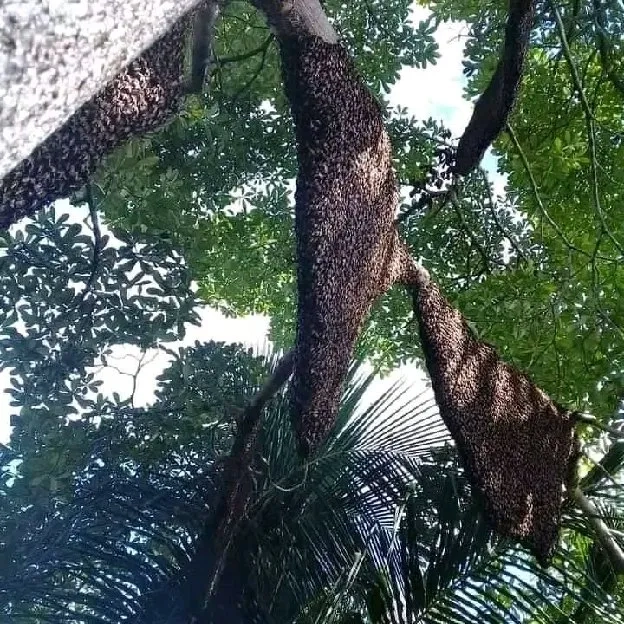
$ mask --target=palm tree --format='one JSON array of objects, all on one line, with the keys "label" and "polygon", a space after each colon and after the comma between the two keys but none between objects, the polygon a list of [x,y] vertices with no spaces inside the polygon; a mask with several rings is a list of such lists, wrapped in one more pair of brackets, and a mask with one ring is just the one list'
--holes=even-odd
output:
[{"label": "palm tree", "polygon": [[[338,421],[329,439],[310,463],[300,461],[291,427],[285,389],[273,398],[264,413],[251,474],[252,496],[238,525],[218,584],[201,621],[228,622],[375,624],[506,622],[624,622],[624,605],[618,596],[617,577],[595,538],[592,525],[569,504],[565,509],[562,540],[551,566],[543,569],[519,547],[492,534],[475,502],[430,392],[407,396],[405,383],[397,383],[369,405],[364,397],[375,377],[354,365],[344,391]],[[232,424],[237,412],[224,398],[237,387],[241,397],[253,396],[261,377],[244,369],[260,361],[241,351],[227,351],[227,362],[221,345],[212,345],[195,360],[211,371],[215,388],[228,388],[223,396],[202,397],[213,417],[202,422],[202,435],[183,438],[176,429],[176,400],[167,385],[175,375],[164,376],[158,403],[150,411],[155,420],[167,412],[171,437],[166,452],[147,462],[120,458],[119,450],[93,458],[75,478],[76,493],[69,499],[26,505],[12,494],[11,470],[4,470],[0,556],[2,612],[12,622],[190,622],[189,613],[202,597],[198,579],[215,562],[210,539],[222,484],[222,466],[233,439]],[[624,462],[624,442],[615,443],[579,483],[616,537],[623,521],[624,497],[617,475]],[[132,422],[151,422],[149,410],[125,414]],[[277,358],[270,355],[261,360],[265,371],[275,369]]]}]

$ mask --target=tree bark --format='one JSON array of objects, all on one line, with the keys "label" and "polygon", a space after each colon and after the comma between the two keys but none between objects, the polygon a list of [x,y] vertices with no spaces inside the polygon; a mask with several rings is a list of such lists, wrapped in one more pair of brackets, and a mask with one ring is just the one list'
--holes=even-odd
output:
[{"label": "tree bark", "polygon": [[515,103],[524,68],[524,62],[529,43],[535,8],[535,0],[510,0],[509,13],[505,31],[505,38],[503,50],[495,72],[486,89],[476,102],[473,114],[459,142],[454,168],[456,173],[464,176],[469,174],[479,163],[485,152],[503,129]]}]

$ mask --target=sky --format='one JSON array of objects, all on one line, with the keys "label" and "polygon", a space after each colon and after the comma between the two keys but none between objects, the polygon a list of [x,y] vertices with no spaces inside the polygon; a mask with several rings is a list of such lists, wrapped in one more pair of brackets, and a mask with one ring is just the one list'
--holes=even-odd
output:
[{"label": "sky", "polygon": [[[392,105],[400,105],[417,119],[440,118],[453,132],[454,136],[460,136],[470,117],[472,105],[462,97],[465,80],[462,71],[463,48],[467,27],[460,23],[448,23],[439,28],[436,37],[440,47],[440,57],[435,66],[429,66],[425,69],[404,68],[389,98]],[[189,326],[184,342],[168,343],[168,347],[176,350],[178,345],[185,345],[212,340],[228,342],[240,342],[260,350],[268,344],[269,319],[259,315],[228,319],[215,310],[205,307],[201,312],[201,327]],[[104,382],[101,388],[104,394],[118,393],[123,397],[130,395],[132,384],[131,376],[137,369],[140,354],[138,349],[121,346],[116,348],[110,359],[118,370],[106,369],[98,377]],[[136,406],[147,405],[152,401],[156,387],[156,377],[168,363],[168,355],[155,350],[144,358],[134,398]],[[414,365],[408,365],[375,382],[364,397],[364,404],[371,402],[398,380],[409,377],[411,383],[407,393],[417,395],[426,386],[426,376]],[[10,435],[9,418],[9,395],[0,392],[0,442],[7,443]],[[504,190],[504,179],[495,172],[496,161],[490,154],[483,163],[489,170],[497,192],[501,195]],[[416,23],[427,16],[428,10],[416,6],[412,17]],[[0,390],[10,385],[8,371],[3,371],[0,375]],[[68,211],[80,210],[69,207]]]}]

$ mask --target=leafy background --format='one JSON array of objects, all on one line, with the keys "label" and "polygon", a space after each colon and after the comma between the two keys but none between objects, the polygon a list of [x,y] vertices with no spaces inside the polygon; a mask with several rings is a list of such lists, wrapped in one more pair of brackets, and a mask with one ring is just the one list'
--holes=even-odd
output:
[{"label": "leafy background", "polygon": [[[293,185],[295,166],[292,128],[281,86],[276,45],[263,20],[246,2],[230,2],[219,25],[217,59],[209,91],[187,101],[183,115],[160,133],[131,142],[108,159],[89,190],[3,235],[0,241],[0,358],[14,432],[1,452],[0,612],[11,621],[175,621],[187,604],[204,527],[211,515],[238,413],[275,364],[276,356],[205,339],[227,337],[227,323],[204,305],[228,317],[259,314],[253,321],[230,321],[254,342],[262,343],[267,322],[274,352],[291,345],[294,330]],[[618,427],[622,380],[622,234],[621,229],[623,105],[622,10],[620,2],[540,2],[528,66],[516,111],[481,169],[464,182],[455,205],[420,206],[409,194],[436,160],[436,148],[458,138],[472,109],[466,99],[482,91],[498,57],[506,4],[455,0],[414,5],[403,0],[328,3],[326,8],[340,29],[367,84],[384,102],[404,198],[400,208],[402,233],[476,331],[559,401]],[[358,346],[358,359],[367,361],[346,385],[339,424],[312,469],[297,463],[282,395],[267,410],[255,490],[257,502],[226,572],[226,588],[215,603],[222,621],[373,622],[609,622],[624,621],[619,583],[586,518],[569,505],[565,511],[563,538],[552,568],[543,570],[516,546],[496,540],[484,526],[423,382],[419,349],[406,297],[397,289],[377,303]],[[622,535],[621,444],[587,430],[582,485],[619,541]],[[398,371],[408,375],[412,390],[392,385]],[[383,384],[369,373],[395,373]]]}]

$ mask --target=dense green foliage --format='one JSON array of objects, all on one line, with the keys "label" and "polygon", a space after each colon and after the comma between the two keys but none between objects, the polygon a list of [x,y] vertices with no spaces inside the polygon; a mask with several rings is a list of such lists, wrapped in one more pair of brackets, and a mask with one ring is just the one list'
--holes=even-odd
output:
[{"label": "dense green foliage", "polygon": [[[624,155],[624,95],[621,81],[623,8],[616,2],[559,4],[566,46],[557,27],[551,3],[538,4],[537,23],[519,105],[511,120],[514,139],[507,133],[496,144],[500,170],[508,175],[507,198],[492,198],[486,176],[479,171],[466,180],[456,206],[447,203],[440,211],[415,209],[402,225],[411,246],[483,335],[561,401],[604,417],[613,414],[622,391],[623,324],[621,259],[623,234],[617,212],[623,180],[619,165]],[[258,15],[244,2],[229,4],[220,26],[218,59],[209,93],[189,103],[185,115],[160,136],[133,145],[110,162],[101,177],[106,212],[117,224],[169,235],[182,248],[205,301],[234,314],[262,312],[271,316],[273,338],[283,347],[293,339],[294,279],[291,184],[295,175],[294,146],[286,103],[282,92],[276,45]],[[409,1],[327,3],[367,83],[380,96],[389,92],[403,63],[424,66],[434,62],[439,52],[433,36],[438,19],[463,19],[470,25],[466,46],[467,95],[482,91],[498,58],[506,10],[504,3],[487,4],[458,0],[425,3],[434,11],[429,21],[411,25],[408,19]],[[385,367],[419,356],[412,334],[405,330],[410,312],[401,292],[392,292],[376,308],[359,350]],[[435,160],[435,147],[450,140],[439,121],[409,119],[400,111],[387,111],[400,180],[407,190]],[[230,210],[234,191],[241,200]]]},{"label": "dense green foliage", "polygon": [[[272,337],[279,348],[291,345],[296,315],[292,185],[296,172],[294,136],[280,75],[277,46],[263,19],[247,2],[230,1],[219,24],[217,58],[208,92],[188,99],[183,115],[162,132],[131,143],[109,158],[88,195],[78,198],[71,219],[50,209],[0,241],[0,368],[10,371],[14,430],[9,446],[0,446],[0,617],[12,622],[182,622],[191,580],[210,566],[193,560],[218,499],[222,470],[241,411],[276,364],[273,356],[260,357],[238,346],[210,343],[172,350],[165,343],[184,338],[187,323],[197,323],[200,301],[233,315],[260,312],[270,315]],[[542,569],[520,549],[491,535],[474,502],[429,394],[406,400],[403,385],[394,388],[366,408],[362,396],[373,380],[354,371],[345,389],[338,425],[314,462],[304,467],[296,455],[284,392],[266,410],[254,476],[254,505],[239,531],[215,604],[221,621],[321,623],[624,622],[621,588],[588,520],[567,504],[562,541],[551,569]],[[495,198],[485,171],[476,171],[456,189],[457,200],[424,208],[407,196],[436,160],[436,147],[454,143],[441,120],[413,120],[402,110],[386,110],[405,199],[400,208],[402,234],[480,334],[558,399],[615,425],[624,383],[623,226],[617,212],[622,199],[624,143],[624,10],[617,0],[570,2],[539,2],[531,52],[518,106],[496,147],[500,170],[508,176],[506,198]],[[428,1],[432,18],[412,25],[409,0],[325,2],[369,87],[386,101],[402,65],[428,66],[440,55],[433,35],[441,20],[460,19],[468,23],[465,69],[469,97],[483,90],[498,57],[507,3],[460,0]],[[421,356],[407,298],[397,288],[376,305],[357,353],[386,369]],[[582,484],[621,543],[624,500],[620,485],[624,445],[600,440],[590,442]],[[152,404],[143,408],[100,382],[118,349],[130,346],[169,357]],[[101,233],[95,203],[118,237]]]}]

